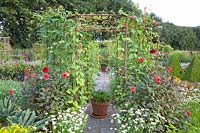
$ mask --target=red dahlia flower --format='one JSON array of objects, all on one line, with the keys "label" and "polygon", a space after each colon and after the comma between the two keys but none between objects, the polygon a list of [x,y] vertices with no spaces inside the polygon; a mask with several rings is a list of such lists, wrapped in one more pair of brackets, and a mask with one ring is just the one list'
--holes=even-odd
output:
[{"label": "red dahlia flower", "polygon": [[154,79],[156,83],[160,83],[161,82],[161,78],[158,76],[156,77],[154,78],[156,79]]},{"label": "red dahlia flower", "polygon": [[14,92],[14,90],[10,89],[6,92],[8,92],[8,94],[12,95]]},{"label": "red dahlia flower", "polygon": [[139,56],[141,57],[138,57],[138,62],[141,63],[144,61],[143,57]]},{"label": "red dahlia flower", "polygon": [[186,111],[186,114],[189,118],[191,114],[190,111]]},{"label": "red dahlia flower", "polygon": [[65,72],[63,73],[62,74],[62,78],[67,78],[68,76],[69,75]]},{"label": "red dahlia flower", "polygon": [[49,74],[45,73],[44,75],[43,73],[43,77],[46,81],[49,77]]},{"label": "red dahlia flower", "polygon": [[157,50],[156,49],[152,49],[151,51],[150,49],[150,54],[156,54],[157,52]]},{"label": "red dahlia flower", "polygon": [[130,86],[130,88],[129,88],[132,93],[135,92],[136,89],[135,86]]},{"label": "red dahlia flower", "polygon": [[167,69],[168,72],[170,72],[174,69],[170,66],[168,66]]},{"label": "red dahlia flower", "polygon": [[45,67],[41,70],[45,73],[46,73],[50,70],[49,69],[47,66]]}]

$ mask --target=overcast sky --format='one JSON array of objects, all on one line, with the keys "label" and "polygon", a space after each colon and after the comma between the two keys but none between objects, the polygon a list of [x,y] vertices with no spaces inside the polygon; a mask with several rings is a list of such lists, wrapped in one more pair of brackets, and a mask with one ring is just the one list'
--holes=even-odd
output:
[{"label": "overcast sky", "polygon": [[200,26],[200,0],[131,0],[137,4],[138,3],[140,8],[143,10],[146,5],[147,9],[147,12],[153,12],[158,16],[160,16],[163,20],[164,22],[168,22],[166,21],[176,24],[174,25],[185,26]]}]

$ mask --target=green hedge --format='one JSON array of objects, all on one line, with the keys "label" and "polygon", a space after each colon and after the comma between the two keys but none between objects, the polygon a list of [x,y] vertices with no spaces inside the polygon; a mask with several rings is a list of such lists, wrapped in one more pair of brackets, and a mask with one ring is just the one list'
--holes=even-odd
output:
[{"label": "green hedge", "polygon": [[167,66],[171,66],[173,69],[170,73],[170,75],[181,78],[184,72],[180,64],[179,59],[177,56],[175,56],[171,59],[170,59]]},{"label": "green hedge", "polygon": [[182,78],[183,80],[187,80],[191,82],[200,82],[200,61],[197,56],[195,56],[192,61],[191,61],[189,65],[186,69],[185,73]]},{"label": "green hedge", "polygon": [[179,61],[182,62],[191,62],[193,57],[195,56],[193,55],[198,55],[198,56],[200,60],[200,54],[198,53],[196,53],[192,52],[194,53],[187,51],[183,51],[177,50],[175,51],[170,53],[168,57],[169,57],[169,61],[170,60],[176,56],[177,58],[178,56]]}]

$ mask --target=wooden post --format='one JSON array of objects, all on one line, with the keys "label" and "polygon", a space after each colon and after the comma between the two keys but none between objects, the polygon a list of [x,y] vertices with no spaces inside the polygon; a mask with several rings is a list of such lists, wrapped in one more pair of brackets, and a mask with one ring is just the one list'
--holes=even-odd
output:
[{"label": "wooden post", "polygon": [[126,28],[125,33],[126,41],[125,39],[124,52],[124,92],[126,88],[127,72],[126,70],[127,68],[127,57],[128,43],[127,36],[128,38],[128,16],[126,17],[125,28]]}]

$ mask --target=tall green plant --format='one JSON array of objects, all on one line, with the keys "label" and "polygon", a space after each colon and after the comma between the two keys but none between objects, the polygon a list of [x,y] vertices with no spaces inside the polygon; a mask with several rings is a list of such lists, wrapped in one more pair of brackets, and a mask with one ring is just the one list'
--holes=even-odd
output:
[{"label": "tall green plant", "polygon": [[[46,45],[46,63],[50,69],[50,73],[60,73],[65,71],[70,75],[67,82],[67,86],[62,86],[61,82],[56,80],[51,82],[51,88],[53,85],[53,88],[61,91],[61,93],[66,94],[66,98],[65,105],[70,103],[76,107],[85,103],[90,95],[90,90],[93,86],[93,82],[92,78],[94,74],[98,71],[98,66],[99,66],[97,58],[98,56],[98,45],[95,45],[92,40],[94,34],[85,32],[77,31],[76,29],[79,24],[73,19],[68,19],[66,18],[75,15],[70,12],[66,12],[63,8],[64,7],[60,7],[56,9],[49,8],[46,12],[42,13],[44,14],[37,15],[39,20],[41,24],[39,33],[41,40],[42,44]],[[57,95],[58,93],[52,91],[53,94]],[[44,97],[47,96],[44,92]],[[67,106],[70,107],[72,106]]]}]

